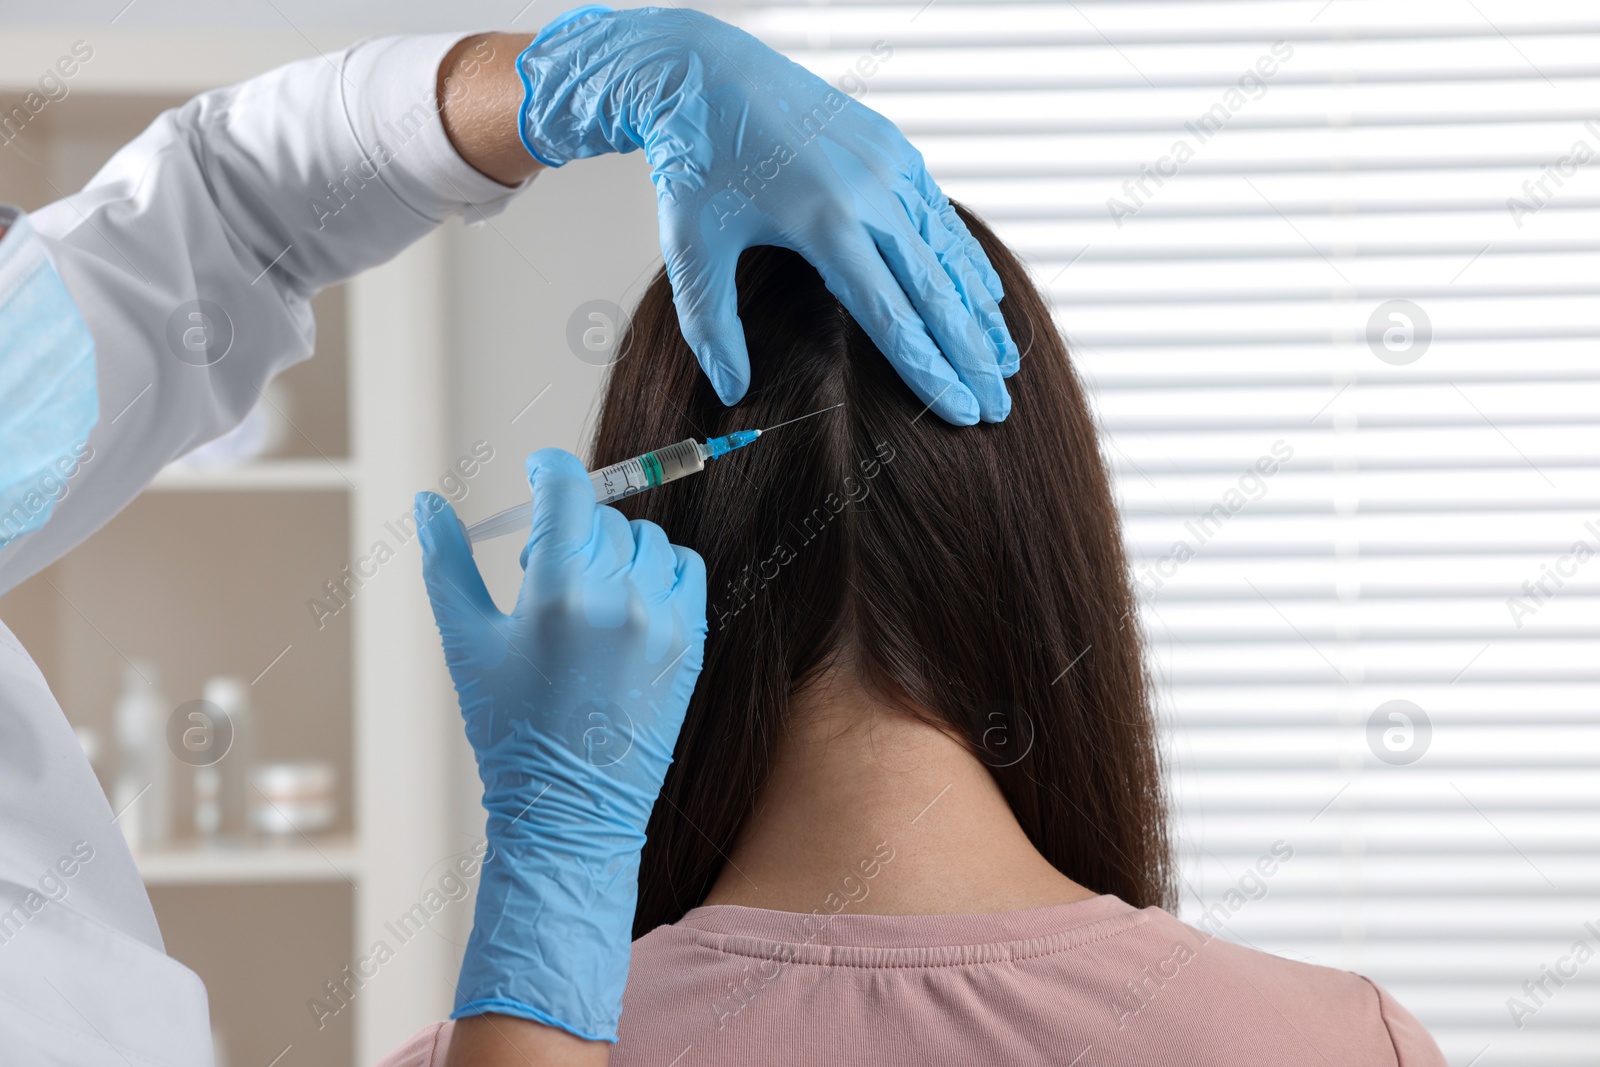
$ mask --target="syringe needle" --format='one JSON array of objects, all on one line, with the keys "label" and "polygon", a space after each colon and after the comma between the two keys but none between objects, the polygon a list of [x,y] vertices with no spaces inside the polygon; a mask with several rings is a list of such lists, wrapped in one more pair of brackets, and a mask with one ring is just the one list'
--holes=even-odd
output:
[{"label": "syringe needle", "polygon": [[835,409],[844,406],[843,402],[788,420],[764,429],[758,432],[764,434],[776,429],[798,422]]}]

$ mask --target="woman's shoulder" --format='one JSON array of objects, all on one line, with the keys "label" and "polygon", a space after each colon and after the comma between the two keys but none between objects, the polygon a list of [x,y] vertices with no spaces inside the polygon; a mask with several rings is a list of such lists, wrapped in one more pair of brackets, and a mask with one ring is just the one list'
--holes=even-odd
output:
[{"label": "woman's shoulder", "polygon": [[1117,988],[1117,1031],[1124,1032],[1145,1021],[1159,1025],[1208,1013],[1221,1013],[1262,1036],[1273,1035],[1283,1042],[1283,1062],[1300,1062],[1292,1054],[1312,1052],[1332,1063],[1394,1063],[1401,1067],[1444,1067],[1446,1061],[1428,1031],[1390,993],[1366,977],[1348,971],[1287,958],[1251,948],[1182,921],[1159,908],[1142,909],[1145,922],[1128,930],[1120,945],[1107,945],[1107,952],[1122,955],[1106,969],[1120,973],[1135,972]]},{"label": "woman's shoulder", "polygon": [[[1092,1047],[1101,1066],[1159,1063],[1272,1067],[1388,1064],[1397,1067],[1444,1067],[1445,1061],[1426,1030],[1389,994],[1360,975],[1258,952],[1182,922],[1160,908],[1135,908],[1114,897],[1103,896],[1073,903],[994,915],[906,916],[839,915],[830,919],[727,906],[697,909],[678,924],[659,928],[635,943],[616,1065],[671,1058],[692,1043],[707,1064],[737,1063],[776,1042],[794,1055],[767,1063],[811,1063],[838,1053],[852,1063],[850,1037],[888,1029],[935,1060],[956,1049],[976,1062],[1063,1063]],[[830,1020],[820,1031],[801,1025],[799,1017]]]}]

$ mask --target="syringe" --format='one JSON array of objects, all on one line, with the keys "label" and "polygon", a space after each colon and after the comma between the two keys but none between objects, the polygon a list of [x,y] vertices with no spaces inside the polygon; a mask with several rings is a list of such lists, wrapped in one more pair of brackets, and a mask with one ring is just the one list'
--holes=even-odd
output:
[{"label": "syringe", "polygon": [[[589,475],[597,503],[608,504],[704,470],[706,462],[752,443],[763,434],[842,406],[837,404],[760,430],[739,430],[723,436],[710,438],[703,442],[690,438],[593,471]],[[527,529],[532,525],[532,501],[513,506],[464,528],[469,544]]]}]

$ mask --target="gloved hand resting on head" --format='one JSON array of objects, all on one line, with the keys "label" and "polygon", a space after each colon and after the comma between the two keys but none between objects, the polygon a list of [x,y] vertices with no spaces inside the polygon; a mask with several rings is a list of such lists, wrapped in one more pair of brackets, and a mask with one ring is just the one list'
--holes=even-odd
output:
[{"label": "gloved hand resting on head", "polygon": [[736,403],[750,385],[749,359],[736,309],[735,270],[740,252],[754,245],[779,245],[803,254],[919,397],[948,422],[963,424],[1004,419],[1011,403],[1003,381],[1021,362],[997,307],[1004,293],[993,268],[924,166],[922,158],[892,123],[740,30],[696,11],[658,8],[614,12],[593,4],[570,11],[545,27],[517,60],[525,91],[520,134],[530,153],[549,166],[608,152],[644,148],[657,192],[662,249],[685,337],[724,403]]},{"label": "gloved hand resting on head", "polygon": [[643,835],[662,784],[702,662],[706,625],[705,565],[695,552],[670,544],[662,528],[596,504],[588,474],[575,455],[545,448],[527,459],[534,507],[520,596],[510,615],[500,613],[487,591],[450,505],[433,493],[418,494],[415,505],[427,587],[483,784],[490,852],[482,870],[473,929],[461,973],[454,1017],[495,1013],[531,1019],[589,1039],[615,1040],[628,964]]}]

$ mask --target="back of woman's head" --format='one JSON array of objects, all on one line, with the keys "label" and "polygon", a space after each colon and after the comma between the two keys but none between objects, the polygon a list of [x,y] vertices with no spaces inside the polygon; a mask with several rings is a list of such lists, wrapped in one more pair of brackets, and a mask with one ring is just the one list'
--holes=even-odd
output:
[{"label": "back of woman's head", "polygon": [[708,634],[704,665],[643,851],[636,935],[677,919],[704,899],[732,848],[771,763],[794,693],[842,664],[874,698],[949,727],[989,768],[1025,832],[1049,862],[1078,883],[1142,906],[1168,903],[1169,860],[1154,731],[1118,524],[1089,409],[1047,307],[1019,262],[981,222],[957,207],[1005,285],[1001,311],[1025,357],[1009,384],[1014,410],[1003,423],[954,428],[927,411],[803,258],[780,248],[752,248],[738,265],[739,308],[752,361],[752,387],[739,405],[725,409],[704,379],[680,333],[668,281],[659,274],[640,301],[604,399],[592,460],[605,465],[672,441],[770,425],[838,403],[843,407],[782,429],[696,475],[624,502],[622,511],[660,523],[674,541],[699,551],[708,566]]}]

